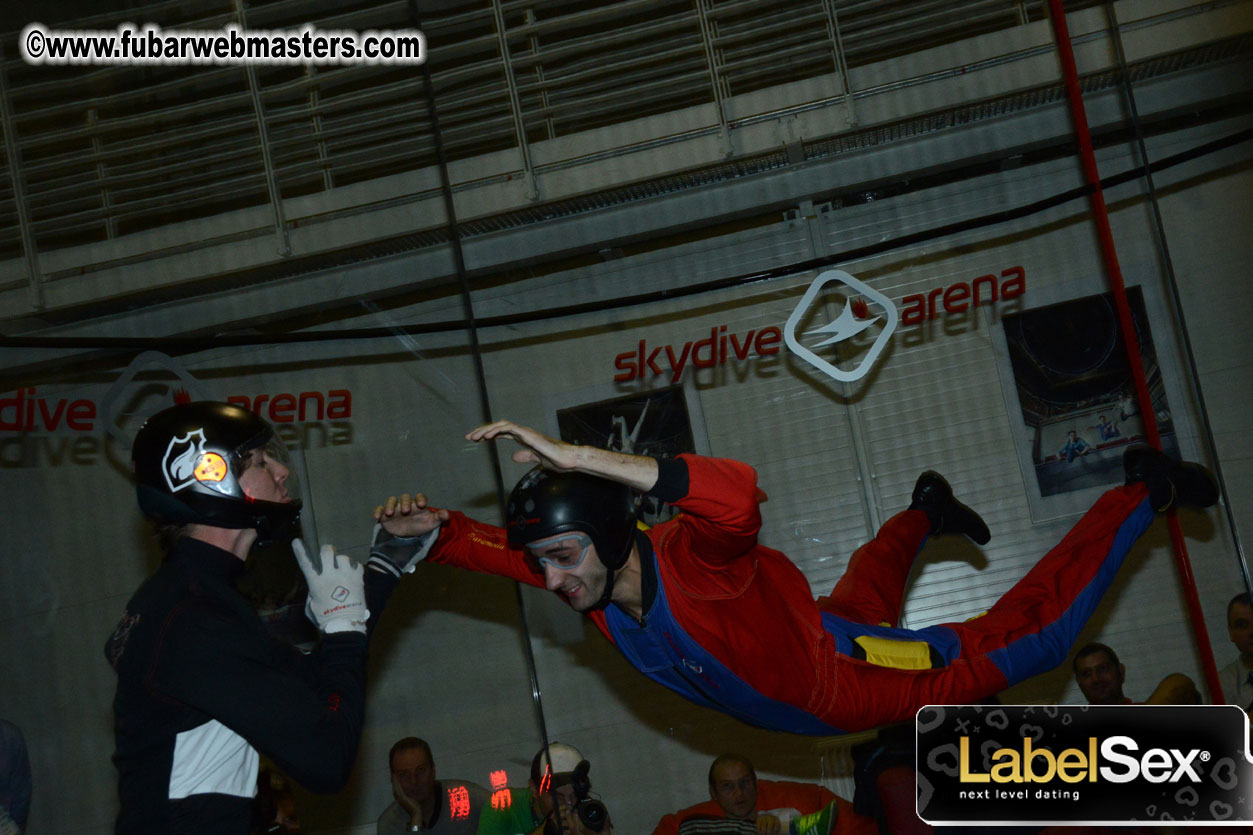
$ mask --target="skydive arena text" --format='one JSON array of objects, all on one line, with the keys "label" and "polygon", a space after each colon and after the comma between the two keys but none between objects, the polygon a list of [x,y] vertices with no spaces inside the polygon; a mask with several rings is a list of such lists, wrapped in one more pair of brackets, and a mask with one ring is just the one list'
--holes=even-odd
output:
[{"label": "skydive arena text", "polygon": [[152,23],[140,27],[126,23],[114,30],[50,30],[35,22],[24,28],[18,40],[22,57],[28,64],[125,64],[193,65],[202,64],[422,64],[426,58],[426,39],[420,30],[323,31],[310,26],[286,30],[246,30],[231,24],[219,30],[164,30]]}]

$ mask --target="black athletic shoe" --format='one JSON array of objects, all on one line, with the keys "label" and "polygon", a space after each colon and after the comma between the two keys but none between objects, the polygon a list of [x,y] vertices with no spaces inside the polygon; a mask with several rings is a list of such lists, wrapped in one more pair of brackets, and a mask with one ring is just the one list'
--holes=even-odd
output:
[{"label": "black athletic shoe", "polygon": [[977,513],[954,498],[951,487],[938,472],[927,470],[920,475],[914,487],[910,509],[921,509],[931,522],[931,534],[964,534],[978,544],[985,545],[990,539],[989,529]]},{"label": "black athletic shoe", "polygon": [[1150,502],[1156,512],[1165,512],[1180,505],[1202,508],[1215,505],[1219,494],[1216,481],[1208,469],[1198,463],[1177,461],[1148,445],[1135,445],[1127,449],[1124,454],[1125,484],[1143,482],[1149,489]]}]

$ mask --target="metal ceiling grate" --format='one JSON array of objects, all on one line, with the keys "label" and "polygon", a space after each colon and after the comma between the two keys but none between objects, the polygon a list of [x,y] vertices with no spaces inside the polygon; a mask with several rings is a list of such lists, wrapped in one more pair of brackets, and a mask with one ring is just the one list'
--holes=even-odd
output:
[{"label": "metal ceiling grate", "polygon": [[[724,101],[736,96],[1031,22],[1043,16],[1043,0],[802,0],[614,0],[455,0],[439,3],[420,20],[431,50],[430,65],[448,157],[454,161],[527,146],[646,116],[714,104],[725,131]],[[31,67],[11,56],[3,64],[31,237],[39,251],[98,241],[272,202],[249,75],[241,67]],[[278,199],[314,194],[435,164],[420,73],[411,68],[368,66],[269,67],[255,71]],[[254,0],[245,7],[250,29],[275,29],[312,23],[323,29],[398,29],[413,26],[408,3],[314,0]],[[232,0],[176,0],[88,18],[62,28],[113,28],[124,19],[174,28],[214,29],[236,21]],[[0,190],[0,259],[21,256],[21,235],[8,177]],[[18,55],[13,32],[3,40],[9,56]],[[1068,10],[1094,5],[1100,0],[1071,0]]]},{"label": "metal ceiling grate", "polygon": [[[463,238],[489,234],[671,194],[704,185],[715,184],[786,167],[790,162],[781,150],[574,199],[508,212],[459,224],[459,232]],[[1060,83],[1024,91],[1005,98],[969,104],[888,125],[805,144],[805,160],[818,160],[855,152],[991,118],[1017,113],[1064,101],[1066,92]],[[404,235],[345,251],[249,270],[248,283],[260,283],[348,265],[449,243],[449,230],[442,228]],[[1128,67],[1129,75],[1137,81],[1163,76],[1193,67],[1253,56],[1253,37],[1241,36],[1176,54],[1150,59]],[[1118,73],[1110,70],[1083,78],[1085,94],[1107,89],[1119,84]]]}]

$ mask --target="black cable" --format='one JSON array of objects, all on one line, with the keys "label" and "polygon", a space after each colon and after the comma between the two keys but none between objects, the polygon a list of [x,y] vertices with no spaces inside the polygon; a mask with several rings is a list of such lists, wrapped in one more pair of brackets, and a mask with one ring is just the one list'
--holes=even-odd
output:
[{"label": "black cable", "polygon": [[[1162,256],[1166,277],[1175,311],[1175,323],[1183,343],[1184,353],[1187,360],[1212,470],[1217,481],[1220,495],[1227,499],[1224,504],[1229,530],[1236,549],[1237,562],[1246,593],[1253,596],[1253,584],[1245,558],[1242,542],[1230,500],[1205,397],[1188,327],[1183,312],[1183,306],[1153,177],[1151,170],[1143,176],[1154,221],[1154,238]],[[1132,131],[1141,161],[1147,161],[1148,155],[1143,130],[1125,57],[1121,34],[1112,0],[1106,0],[1105,9],[1115,51],[1122,89],[1129,112]]]},{"label": "black cable", "polygon": [[[477,333],[478,327],[474,311],[452,190],[442,138],[432,76],[427,59],[421,66],[425,89],[427,107],[453,255],[455,268],[461,290],[465,320],[458,324],[466,330],[469,336],[483,423],[490,423],[493,419],[489,392]],[[549,744],[540,690],[521,585],[515,579],[514,586],[521,629],[520,638],[529,675],[537,723],[539,727],[543,751],[548,752]],[[506,509],[503,474],[496,444],[488,442],[487,446],[502,520]],[[413,29],[423,31],[416,0],[409,0],[408,4]]]}]

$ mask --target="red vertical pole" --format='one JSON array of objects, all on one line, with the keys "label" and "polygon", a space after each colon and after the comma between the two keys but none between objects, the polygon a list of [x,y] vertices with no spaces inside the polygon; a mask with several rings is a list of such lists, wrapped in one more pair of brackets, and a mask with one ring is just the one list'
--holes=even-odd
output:
[{"label": "red vertical pole", "polygon": [[[1109,279],[1147,438],[1154,447],[1161,449],[1161,439],[1143,367],[1143,363],[1113,237],[1092,144],[1062,0],[1049,0],[1052,21],[1085,178],[1091,190],[1091,207],[1106,271]],[[1182,530],[1176,515],[1172,510],[1167,519],[1177,565],[1210,694],[1215,703],[1221,703],[1224,698]]]}]

